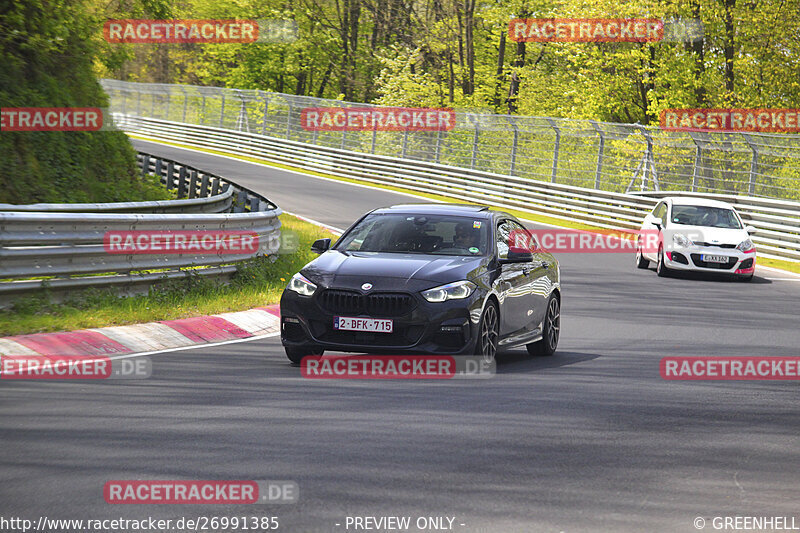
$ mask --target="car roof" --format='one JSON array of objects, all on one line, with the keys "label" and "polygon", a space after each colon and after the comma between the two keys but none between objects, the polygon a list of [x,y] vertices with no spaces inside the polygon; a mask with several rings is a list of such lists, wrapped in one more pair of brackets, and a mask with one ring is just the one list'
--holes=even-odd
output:
[{"label": "car roof", "polygon": [[402,204],[375,209],[372,213],[383,214],[443,214],[469,216],[475,218],[487,218],[491,217],[493,213],[488,206],[466,204],[434,203],[429,203],[425,204]]},{"label": "car roof", "polygon": [[734,209],[732,205],[728,203],[716,200],[703,198],[687,197],[668,197],[663,199],[670,202],[674,205],[703,206],[721,208]]}]

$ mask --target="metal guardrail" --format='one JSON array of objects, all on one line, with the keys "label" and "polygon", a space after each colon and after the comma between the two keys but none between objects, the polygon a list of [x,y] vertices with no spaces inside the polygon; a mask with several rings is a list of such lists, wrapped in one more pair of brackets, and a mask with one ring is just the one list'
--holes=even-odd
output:
[{"label": "metal guardrail", "polygon": [[[600,227],[638,229],[644,215],[656,205],[657,199],[645,194],[627,194],[532,180],[528,178],[448,166],[435,163],[362,153],[213,127],[179,123],[149,118],[115,114],[117,125],[124,130],[152,138],[243,155],[255,156],[267,160],[379,184],[399,186],[408,189],[541,214],[563,219],[583,221]],[[762,255],[800,261],[800,203],[754,197],[730,196],[742,216],[760,232],[753,239]],[[716,195],[697,194],[704,197],[712,197]],[[663,191],[659,194],[676,194]]]},{"label": "metal guardrail", "polygon": [[[0,280],[0,306],[8,303],[11,298],[47,287],[56,290],[68,290],[85,287],[128,286],[147,286],[160,280],[194,275],[225,277],[236,270],[236,263],[261,255],[277,254],[280,247],[280,209],[266,198],[222,178],[175,162],[141,153],[137,157],[142,172],[151,172],[161,176],[163,185],[177,191],[179,199],[169,201],[96,204],[38,204],[23,206],[0,205]],[[111,254],[105,250],[104,235],[111,231],[153,231],[161,232],[185,230],[198,231],[247,231],[257,234],[259,246],[256,253],[224,254],[210,252]]]},{"label": "metal guardrail", "polygon": [[742,195],[800,200],[800,135],[724,132],[697,132],[667,131],[642,125],[458,111],[454,130],[448,131],[307,131],[301,124],[302,109],[310,107],[379,107],[359,103],[259,91],[183,85],[139,83],[103,80],[102,84],[109,96],[111,109],[117,113],[238,131],[324,147],[445,165],[484,172],[621,193],[647,189]]}]

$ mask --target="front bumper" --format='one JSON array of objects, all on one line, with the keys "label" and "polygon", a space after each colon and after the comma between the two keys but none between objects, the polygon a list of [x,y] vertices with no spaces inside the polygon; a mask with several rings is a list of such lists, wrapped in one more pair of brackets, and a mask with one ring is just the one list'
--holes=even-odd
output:
[{"label": "front bumper", "polygon": [[[387,354],[407,353],[412,354],[439,354],[470,355],[474,353],[474,347],[484,296],[480,288],[467,298],[436,303],[428,302],[418,294],[413,294],[413,309],[399,316],[383,316],[376,314],[337,312],[323,306],[320,295],[324,289],[320,288],[309,298],[285,289],[280,302],[281,322],[281,341],[285,347],[306,347],[317,346],[329,351]],[[374,318],[389,318],[393,320],[393,333],[358,332],[335,330],[333,326],[335,316]]]},{"label": "front bumper", "polygon": [[[754,273],[756,258],[756,251],[742,252],[734,248],[727,248],[707,246],[692,246],[690,247],[674,247],[665,253],[664,262],[665,266],[673,270],[704,272],[748,276]],[[725,257],[729,260],[725,263],[706,262],[701,258],[705,255],[713,255]]]}]

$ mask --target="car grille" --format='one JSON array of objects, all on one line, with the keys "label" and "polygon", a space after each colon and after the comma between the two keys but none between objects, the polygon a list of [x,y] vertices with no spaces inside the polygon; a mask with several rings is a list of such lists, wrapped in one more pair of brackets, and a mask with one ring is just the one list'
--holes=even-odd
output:
[{"label": "car grille", "polygon": [[321,306],[327,311],[334,314],[353,314],[358,315],[363,314],[373,317],[395,317],[407,315],[414,308],[415,304],[413,297],[409,294],[401,293],[377,292],[368,294],[363,294],[353,291],[334,289],[327,289],[321,293],[319,301]]},{"label": "car grille", "polygon": [[734,249],[738,245],[732,244],[724,244],[704,242],[695,242],[694,244],[698,246],[707,247],[717,247],[729,249]]},{"label": "car grille", "polygon": [[691,254],[691,258],[695,265],[700,267],[714,269],[719,269],[721,270],[730,269],[734,267],[738,260],[736,257],[729,257],[727,263],[720,263],[706,262],[701,260],[701,254]]}]

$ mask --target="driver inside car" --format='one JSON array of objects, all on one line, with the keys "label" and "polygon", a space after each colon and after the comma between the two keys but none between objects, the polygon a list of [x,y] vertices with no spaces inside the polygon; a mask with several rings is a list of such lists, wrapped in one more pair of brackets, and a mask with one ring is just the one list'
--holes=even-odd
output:
[{"label": "driver inside car", "polygon": [[480,236],[478,231],[474,229],[470,223],[460,223],[456,225],[454,238],[453,239],[453,246],[459,248],[468,249],[473,247],[477,248],[479,244]]}]

